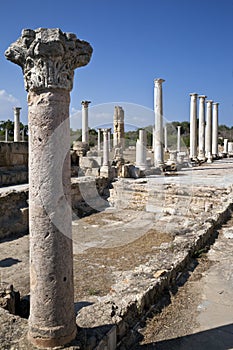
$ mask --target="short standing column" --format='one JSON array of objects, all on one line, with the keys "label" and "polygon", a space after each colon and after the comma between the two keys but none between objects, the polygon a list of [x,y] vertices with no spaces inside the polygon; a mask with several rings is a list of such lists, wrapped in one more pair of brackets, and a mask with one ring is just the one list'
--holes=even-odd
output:
[{"label": "short standing column", "polygon": [[21,107],[14,107],[14,142],[19,142],[20,140],[20,113]]},{"label": "short standing column", "polygon": [[198,159],[203,161],[204,159],[205,161],[205,102],[206,96],[204,95],[200,95],[199,98],[199,128],[198,147]]},{"label": "short standing column", "polygon": [[109,152],[111,152],[111,129],[109,129],[108,132],[108,144]]},{"label": "short standing column", "polygon": [[73,83],[74,69],[87,64],[91,58],[92,48],[88,43],[77,39],[74,34],[62,32],[58,29],[50,29],[40,28],[36,30],[23,30],[21,37],[9,47],[5,54],[7,59],[21,66],[24,73],[25,85],[28,95],[29,145],[29,218],[30,240],[30,299],[29,340],[38,347],[49,347],[62,346],[76,337],[76,326],[74,308],[73,261],[71,227],[71,197],[70,174],[70,134],[69,115],[70,93]]},{"label": "short standing column", "polygon": [[101,149],[101,129],[98,129],[98,145],[97,148],[99,152]]},{"label": "short standing column", "polygon": [[143,130],[139,130],[139,139],[137,140],[136,147],[136,166],[142,169],[145,169],[146,167],[146,130],[141,129]]},{"label": "short standing column", "polygon": [[212,140],[212,154],[215,159],[218,155],[218,109],[219,103],[213,103],[213,117]]},{"label": "short standing column", "polygon": [[160,79],[155,79],[154,82],[154,101],[155,123],[155,132],[154,139],[155,137],[154,143],[155,147],[154,152],[154,163],[155,167],[159,167],[164,164],[164,158],[163,137],[163,100],[162,87],[162,83],[166,80]]},{"label": "short standing column", "polygon": [[226,155],[228,152],[228,139],[225,138],[224,141],[224,148],[223,153]]},{"label": "short standing column", "polygon": [[177,152],[180,152],[181,150],[181,126],[177,126]]},{"label": "short standing column", "polygon": [[89,136],[88,119],[88,105],[92,102],[90,101],[83,101],[81,102],[82,106],[82,142],[89,143]]},{"label": "short standing column", "polygon": [[8,129],[6,127],[5,132],[5,142],[8,142]]},{"label": "short standing column", "polygon": [[198,159],[197,158],[197,94],[195,93],[191,93],[190,95],[191,99],[190,104],[190,158],[194,160]]},{"label": "short standing column", "polygon": [[164,144],[165,152],[168,152],[168,148],[167,133],[167,127],[165,124],[164,129]]},{"label": "short standing column", "polygon": [[206,123],[205,142],[205,147],[206,157],[208,158],[208,162],[212,162],[212,105],[213,101],[212,100],[208,100],[207,103]]},{"label": "short standing column", "polygon": [[103,166],[109,166],[109,153],[108,136],[108,129],[102,129],[103,133]]}]

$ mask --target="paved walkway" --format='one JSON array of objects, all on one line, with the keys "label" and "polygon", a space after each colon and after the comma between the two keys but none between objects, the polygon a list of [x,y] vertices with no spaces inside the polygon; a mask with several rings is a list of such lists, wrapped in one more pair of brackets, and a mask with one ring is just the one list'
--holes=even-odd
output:
[{"label": "paved walkway", "polygon": [[[140,331],[146,336],[140,345],[135,346],[135,350],[147,349],[166,350],[228,350],[233,349],[233,248],[233,218],[220,229],[218,238],[213,245],[205,257],[205,263],[207,260],[209,266],[205,269],[199,265],[194,271],[184,287],[181,287],[177,294],[172,300],[173,306],[169,305],[166,310],[162,314],[162,320],[160,324],[157,323],[158,318],[149,320],[146,328]],[[186,306],[186,313],[182,313],[183,304]],[[169,307],[173,312],[172,316],[169,313]],[[156,333],[155,331],[156,324],[157,326]],[[204,263],[200,261],[200,265]]]}]

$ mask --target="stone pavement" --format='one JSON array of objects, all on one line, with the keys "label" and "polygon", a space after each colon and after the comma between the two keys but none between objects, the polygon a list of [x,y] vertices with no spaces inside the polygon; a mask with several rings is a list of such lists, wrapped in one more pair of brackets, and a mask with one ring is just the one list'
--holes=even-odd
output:
[{"label": "stone pavement", "polygon": [[[120,349],[130,349],[133,340],[128,336],[128,332],[158,299],[165,288],[176,281],[192,255],[203,247],[214,233],[215,228],[227,218],[232,201],[232,189],[233,159],[222,159],[211,164],[182,170],[175,176],[154,176],[137,180],[125,179],[115,182],[110,198],[110,203],[115,206],[86,218],[73,220],[74,266],[75,296],[77,315],[77,323],[80,328],[79,335],[72,349],[92,349],[96,346],[100,349],[115,349],[117,341]],[[29,291],[28,252],[28,236],[6,240],[0,244],[0,252],[1,282],[10,283],[23,295],[27,295]],[[0,330],[0,339],[4,349],[33,349],[27,347],[25,337],[27,328],[25,321],[14,316],[15,320],[12,324],[12,317],[7,321],[6,312],[2,318],[4,330],[8,322],[10,335]],[[17,324],[16,329],[13,323]]]},{"label": "stone pavement", "polygon": [[[147,337],[141,341],[141,345],[136,345],[134,350],[152,349],[163,350],[204,350],[208,349],[215,350],[228,350],[233,349],[233,301],[232,297],[233,293],[233,227],[233,218],[219,230],[218,238],[205,256],[205,260],[208,261],[208,267],[200,273],[199,267],[191,274],[193,275],[186,283],[185,295],[182,300],[184,305],[189,304],[187,312],[191,314],[190,318],[185,316],[177,319],[176,311],[172,314],[170,319],[166,318],[159,326],[157,322],[157,332],[153,336],[155,321],[149,320],[146,328],[139,331]],[[179,289],[177,294],[171,303],[178,304],[179,295],[181,292]],[[182,321],[186,323],[185,328]],[[199,269],[199,273],[195,271]]]}]

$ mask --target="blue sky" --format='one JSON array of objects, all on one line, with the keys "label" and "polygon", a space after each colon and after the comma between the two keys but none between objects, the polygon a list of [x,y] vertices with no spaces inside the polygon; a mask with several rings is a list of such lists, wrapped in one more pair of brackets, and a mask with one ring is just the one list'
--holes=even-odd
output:
[{"label": "blue sky", "polygon": [[[20,67],[4,59],[4,50],[21,35],[22,28],[35,29],[39,27],[58,28],[65,32],[73,32],[80,38],[90,42],[94,50],[90,65],[76,70],[73,89],[71,95],[71,114],[80,117],[81,100],[92,100],[90,111],[103,104],[103,117],[106,106],[125,103],[126,123],[140,126],[153,124],[153,80],[160,77],[166,80],[163,85],[164,103],[164,115],[167,121],[177,121],[189,120],[189,93],[194,92],[207,95],[208,98],[220,103],[219,108],[219,116],[220,124],[233,125],[233,0],[91,0],[36,0],[12,0],[2,2],[0,11],[0,120],[13,118],[12,107],[17,105],[22,107],[21,115],[23,123],[27,123],[27,95],[24,89],[23,76]],[[127,110],[127,104],[144,106],[145,113],[135,119]],[[101,116],[98,121],[93,113],[93,118],[89,118],[92,126],[101,124]]]}]

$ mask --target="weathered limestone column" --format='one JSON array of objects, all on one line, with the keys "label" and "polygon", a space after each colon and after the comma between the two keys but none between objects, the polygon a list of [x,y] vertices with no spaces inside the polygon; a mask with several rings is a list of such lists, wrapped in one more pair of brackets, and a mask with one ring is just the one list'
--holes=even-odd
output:
[{"label": "weathered limestone column", "polygon": [[168,148],[167,135],[167,127],[165,124],[164,129],[164,146],[165,150],[164,148],[165,152],[168,152]]},{"label": "weathered limestone column", "polygon": [[223,153],[226,154],[228,153],[228,139],[225,138],[224,141],[224,148]]},{"label": "weathered limestone column", "polygon": [[14,142],[19,142],[20,140],[20,113],[21,107],[14,107]]},{"label": "weathered limestone column", "polygon": [[83,101],[81,102],[82,106],[82,142],[89,143],[89,137],[88,120],[88,105],[92,102],[90,101]]},{"label": "weathered limestone column", "polygon": [[219,103],[215,103],[217,102],[213,103],[213,115],[212,132],[212,154],[215,159],[218,155],[218,109]]},{"label": "weathered limestone column", "polygon": [[73,84],[74,69],[86,65],[89,61],[92,53],[92,49],[89,43],[77,39],[75,35],[70,33],[64,33],[58,29],[51,29],[39,28],[34,31],[29,29],[23,30],[22,35],[16,42],[11,45],[5,53],[6,58],[22,67],[24,75],[25,87],[28,92],[29,148],[29,217],[30,239],[30,298],[29,337],[30,342],[39,347],[51,347],[62,346],[76,337],[76,326],[74,309],[73,260],[71,226],[70,159],[70,135],[69,114],[70,94]]},{"label": "weathered limestone column", "polygon": [[212,161],[212,105],[213,101],[212,100],[208,100],[207,103],[206,123],[205,142],[205,147],[206,157],[208,158],[207,162],[211,163]]},{"label": "weathered limestone column", "polygon": [[177,152],[180,152],[181,150],[181,126],[177,126]]},{"label": "weathered limestone column", "polygon": [[109,166],[109,152],[108,137],[108,133],[109,129],[102,129],[103,135],[103,166]]},{"label": "weathered limestone column", "polygon": [[164,164],[164,158],[163,137],[163,102],[162,87],[162,83],[166,81],[164,80],[159,78],[154,80],[154,101],[155,123],[155,136],[154,134],[155,139],[154,144],[155,144],[154,155],[154,163],[155,167],[159,167]]},{"label": "weathered limestone column", "polygon": [[146,130],[142,129],[140,130],[139,131],[139,138],[136,143],[136,166],[140,168],[141,169],[145,169],[147,165],[146,164]]},{"label": "weathered limestone column", "polygon": [[203,161],[204,159],[205,161],[205,100],[207,96],[203,95],[199,95],[199,129],[198,148],[198,159]]},{"label": "weathered limestone column", "polygon": [[196,160],[197,158],[197,94],[195,93],[191,93],[190,96],[191,96],[190,107],[190,157],[191,159]]},{"label": "weathered limestone column", "polygon": [[8,129],[6,127],[5,132],[5,142],[8,142]]},{"label": "weathered limestone column", "polygon": [[111,129],[109,129],[108,132],[108,144],[109,152],[111,152]]},{"label": "weathered limestone column", "polygon": [[98,143],[97,148],[99,152],[101,149],[101,130],[102,129],[98,128]]},{"label": "weathered limestone column", "polygon": [[116,106],[114,107],[113,126],[113,147],[122,147],[122,150],[126,149],[125,148],[125,143],[124,120],[124,111],[122,107],[120,106]]}]

